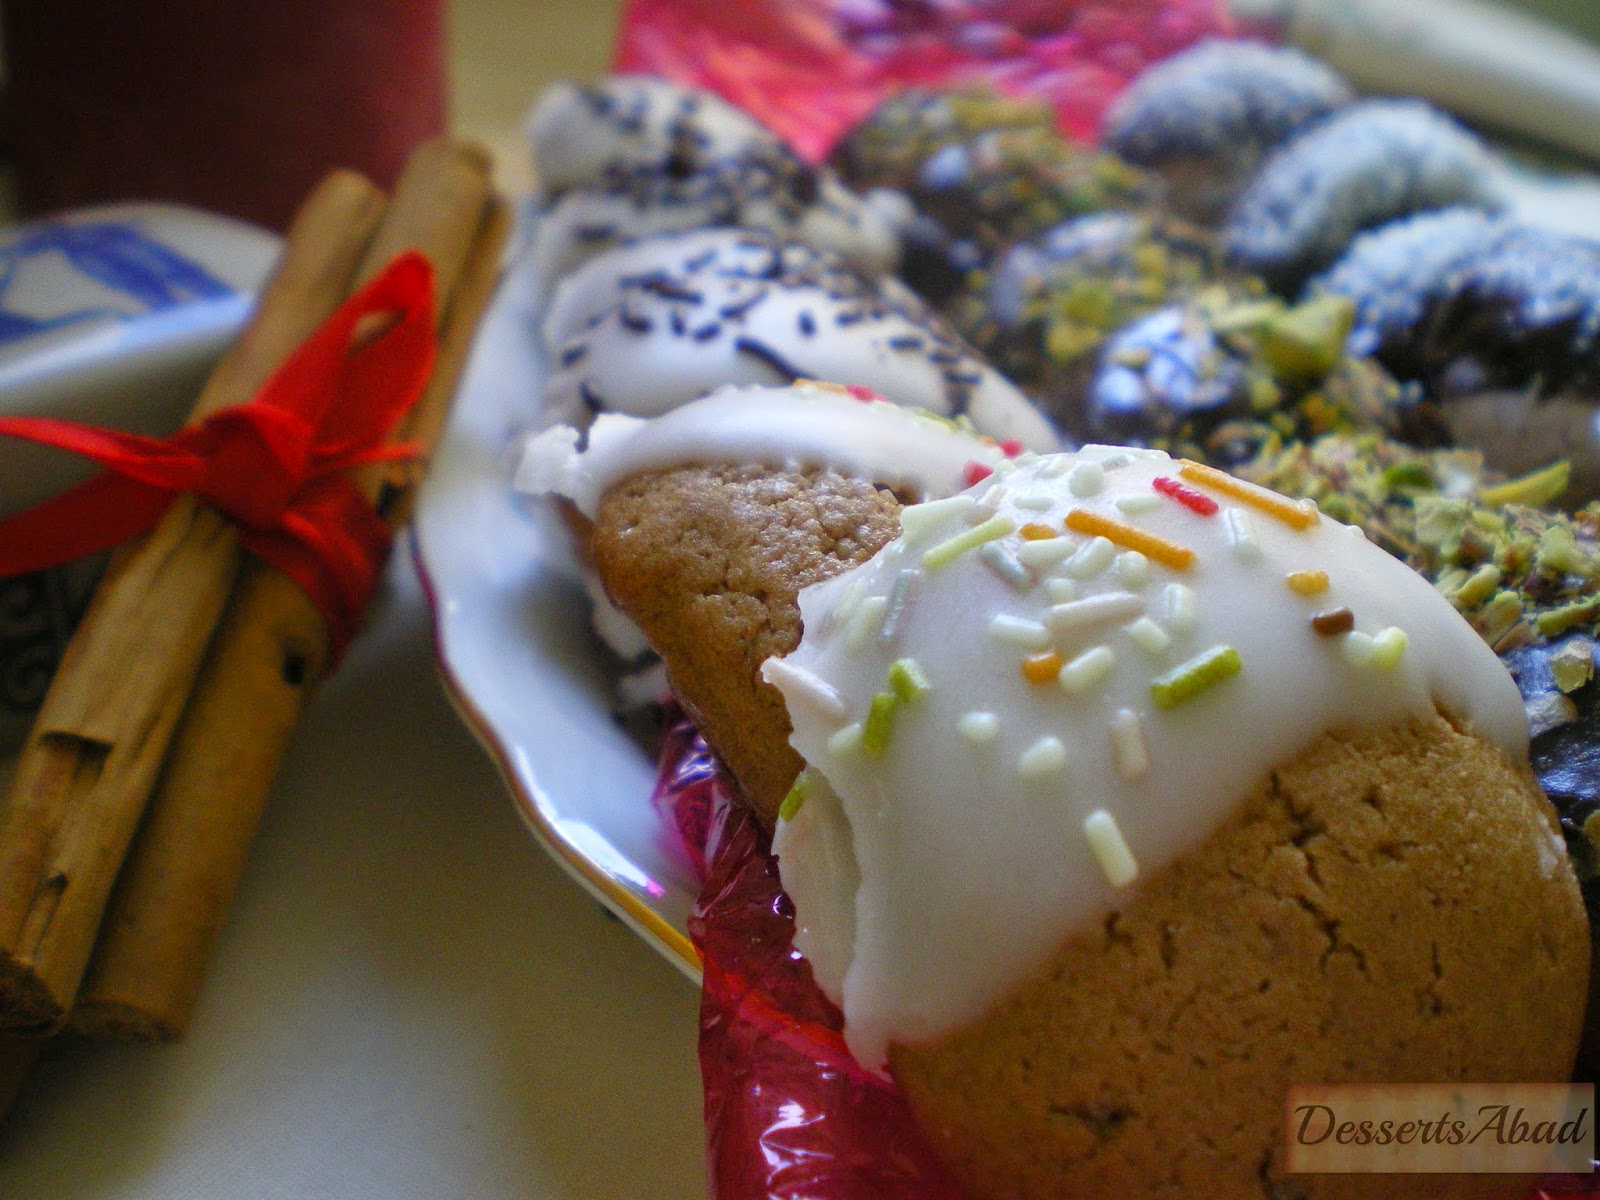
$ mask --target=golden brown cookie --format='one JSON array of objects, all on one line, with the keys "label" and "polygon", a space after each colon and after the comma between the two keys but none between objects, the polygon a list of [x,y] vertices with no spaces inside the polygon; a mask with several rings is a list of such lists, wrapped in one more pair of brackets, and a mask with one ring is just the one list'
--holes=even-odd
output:
[{"label": "golden brown cookie", "polygon": [[788,744],[790,725],[780,694],[757,675],[761,661],[793,650],[800,637],[798,590],[865,561],[898,533],[899,503],[891,492],[831,471],[783,472],[761,467],[685,467],[632,477],[604,494],[591,538],[594,561],[608,594],[641,628],[666,665],[676,695],[734,775],[759,819],[770,830],[781,802],[803,764]]},{"label": "golden brown cookie", "polygon": [[1528,1182],[1507,1177],[1301,1176],[1283,1173],[1283,1104],[1290,1084],[1328,1081],[1560,1081],[1569,1077],[1584,1004],[1588,953],[1587,921],[1571,870],[1552,868],[1553,811],[1529,774],[1487,743],[1437,718],[1423,725],[1328,734],[1269,778],[1200,849],[1148,879],[1100,927],[1073,938],[1040,976],[979,1023],[935,1044],[892,1050],[892,1072],[938,1148],[975,1197],[1155,1198],[1522,1197]]}]

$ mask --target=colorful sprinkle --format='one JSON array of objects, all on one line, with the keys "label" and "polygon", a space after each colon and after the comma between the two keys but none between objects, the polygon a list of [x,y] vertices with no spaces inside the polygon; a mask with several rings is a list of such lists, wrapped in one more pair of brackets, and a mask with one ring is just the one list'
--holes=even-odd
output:
[{"label": "colorful sprinkle", "polygon": [[1084,652],[1062,666],[1057,677],[1062,689],[1071,694],[1083,694],[1103,683],[1111,674],[1115,667],[1115,656],[1108,647],[1098,646]]},{"label": "colorful sprinkle", "polygon": [[1319,635],[1325,637],[1339,636],[1351,632],[1354,627],[1354,614],[1347,606],[1318,613],[1312,617],[1310,623],[1314,631]]},{"label": "colorful sprinkle", "polygon": [[1380,670],[1391,669],[1397,665],[1408,646],[1408,636],[1401,628],[1391,626],[1379,631],[1373,638],[1371,665]]},{"label": "colorful sprinkle", "polygon": [[1148,750],[1141,719],[1135,710],[1124,708],[1118,710],[1109,723],[1109,732],[1114,762],[1119,775],[1126,780],[1136,780],[1143,777],[1149,770]]},{"label": "colorful sprinkle", "polygon": [[966,552],[986,543],[1014,532],[1016,526],[1008,517],[995,516],[926,550],[922,556],[922,565],[929,569],[936,569],[948,564]]},{"label": "colorful sprinkle", "polygon": [[1066,515],[1065,524],[1069,530],[1093,536],[1102,536],[1125,548],[1139,551],[1151,559],[1174,569],[1187,569],[1196,557],[1193,550],[1135,527],[1084,509],[1074,509]]},{"label": "colorful sprinkle", "polygon": [[1232,646],[1218,645],[1205,651],[1151,682],[1150,690],[1153,701],[1161,709],[1170,709],[1195,697],[1212,687],[1239,673],[1242,665],[1238,652]]},{"label": "colorful sprinkle", "polygon": [[1290,572],[1284,579],[1288,587],[1297,594],[1308,597],[1327,591],[1329,584],[1329,577],[1326,571],[1318,570]]},{"label": "colorful sprinkle", "polygon": [[764,679],[775,686],[781,682],[786,692],[807,703],[822,715],[833,720],[843,719],[848,709],[836,688],[812,672],[779,658],[769,658],[762,666],[761,672]]},{"label": "colorful sprinkle", "polygon": [[1019,774],[1026,778],[1037,779],[1059,772],[1065,767],[1067,759],[1065,747],[1057,737],[1045,736],[1036,741],[1019,756],[1017,766]]},{"label": "colorful sprinkle", "polygon": [[1153,659],[1162,659],[1171,644],[1171,637],[1159,624],[1149,617],[1142,617],[1124,628],[1130,639],[1144,653]]},{"label": "colorful sprinkle", "polygon": [[997,443],[999,450],[1009,459],[1014,459],[1023,453],[1025,448],[1020,441],[1013,439],[1004,439]]},{"label": "colorful sprinkle", "polygon": [[861,750],[870,757],[881,757],[886,751],[892,731],[893,721],[900,704],[900,699],[892,691],[875,694],[870,703],[868,713],[862,727]]},{"label": "colorful sprinkle", "polygon": [[1033,584],[1034,578],[1030,571],[1015,556],[996,543],[992,542],[979,548],[978,555],[982,563],[1013,589],[1024,590]]},{"label": "colorful sprinkle", "polygon": [[992,475],[994,469],[986,464],[975,461],[969,461],[963,466],[962,476],[966,487],[972,487]]},{"label": "colorful sprinkle", "polygon": [[903,508],[900,514],[900,524],[902,532],[907,539],[915,539],[947,520],[963,515],[974,506],[975,502],[971,496],[962,494]]},{"label": "colorful sprinkle", "polygon": [[988,632],[990,637],[1005,644],[1029,650],[1044,650],[1049,644],[1049,630],[1040,622],[1007,614],[997,614],[989,621]]},{"label": "colorful sprinkle", "polygon": [[809,769],[802,769],[779,806],[778,817],[780,821],[792,821],[800,809],[810,789],[812,777]]},{"label": "colorful sprinkle", "polygon": [[1135,594],[1124,592],[1108,592],[1053,606],[1045,612],[1045,623],[1051,631],[1058,634],[1088,628],[1108,622],[1124,622],[1134,619],[1143,612],[1144,602]]},{"label": "colorful sprinkle", "polygon": [[1113,568],[1118,578],[1125,586],[1136,589],[1142,587],[1148,582],[1150,570],[1149,559],[1139,551],[1129,550],[1118,555]]},{"label": "colorful sprinkle", "polygon": [[894,661],[888,668],[887,678],[890,689],[899,700],[906,703],[914,702],[933,690],[933,686],[915,658],[905,657]]},{"label": "colorful sprinkle", "polygon": [[1109,539],[1097,536],[1086,543],[1064,564],[1063,569],[1071,577],[1081,580],[1091,579],[1106,570],[1113,562],[1116,552],[1115,547]]},{"label": "colorful sprinkle", "polygon": [[1152,482],[1152,486],[1157,492],[1174,500],[1202,516],[1211,516],[1217,513],[1219,506],[1215,500],[1176,480],[1166,476],[1158,476]]},{"label": "colorful sprinkle", "polygon": [[1235,555],[1242,561],[1259,561],[1261,557],[1261,547],[1249,514],[1242,509],[1230,508],[1223,514],[1228,540]]},{"label": "colorful sprinkle", "polygon": [[1060,655],[1053,651],[1028,656],[1022,661],[1020,669],[1023,676],[1028,682],[1038,685],[1047,683],[1058,678],[1063,665]]},{"label": "colorful sprinkle", "polygon": [[1206,486],[1278,519],[1292,528],[1303,531],[1316,525],[1320,516],[1314,501],[1294,501],[1277,493],[1239,479],[1215,468],[1183,459],[1178,474],[1190,482]]},{"label": "colorful sprinkle", "polygon": [[1110,885],[1121,888],[1131,883],[1138,875],[1137,863],[1114,817],[1105,810],[1096,810],[1085,820],[1083,828],[1086,839],[1095,858]]},{"label": "colorful sprinkle", "polygon": [[974,711],[964,714],[957,722],[957,732],[967,741],[974,744],[986,744],[994,741],[999,731],[999,718],[994,712]]},{"label": "colorful sprinkle", "polygon": [[1075,466],[1068,477],[1068,486],[1073,495],[1082,498],[1090,497],[1099,493],[1104,487],[1104,469],[1098,462],[1086,461]]},{"label": "colorful sprinkle", "polygon": [[1060,533],[1050,525],[1037,522],[1028,522],[1021,526],[1017,533],[1026,541],[1037,541],[1053,539],[1060,537]]}]

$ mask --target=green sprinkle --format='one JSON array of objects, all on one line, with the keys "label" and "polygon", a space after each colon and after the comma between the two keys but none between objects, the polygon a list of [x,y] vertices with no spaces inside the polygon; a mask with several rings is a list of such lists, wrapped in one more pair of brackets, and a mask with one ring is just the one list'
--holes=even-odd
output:
[{"label": "green sprinkle", "polygon": [[899,701],[906,703],[913,702],[932,690],[932,684],[915,659],[907,657],[893,661],[888,670],[888,681],[890,689]]},{"label": "green sprinkle", "polygon": [[871,757],[881,757],[887,749],[895,714],[901,702],[898,696],[891,692],[880,692],[873,697],[862,730],[861,747],[864,753]]},{"label": "green sprinkle", "polygon": [[1382,630],[1373,637],[1370,664],[1377,669],[1387,670],[1393,668],[1404,654],[1408,644],[1408,638],[1404,631],[1398,627],[1390,626]]},{"label": "green sprinkle", "polygon": [[1567,490],[1571,471],[1570,463],[1566,460],[1560,460],[1524,476],[1481,490],[1477,502],[1491,507],[1509,504],[1519,504],[1540,507],[1547,506]]},{"label": "green sprinkle", "polygon": [[1595,643],[1587,638],[1573,638],[1549,656],[1548,661],[1556,687],[1564,694],[1570,694],[1587,684],[1593,676]]},{"label": "green sprinkle", "polygon": [[1385,490],[1390,493],[1412,490],[1433,490],[1436,486],[1430,467],[1425,461],[1418,460],[1393,464],[1383,470],[1381,478]]},{"label": "green sprinkle", "polygon": [[1261,356],[1279,378],[1309,383],[1322,379],[1336,366],[1354,320],[1354,304],[1348,298],[1329,293],[1320,295],[1286,310],[1267,321],[1262,331]]},{"label": "green sprinkle", "polygon": [[1571,529],[1560,525],[1552,525],[1544,530],[1539,539],[1536,560],[1539,571],[1555,574],[1588,574],[1591,564],[1581,550]]},{"label": "green sprinkle", "polygon": [[1539,613],[1535,618],[1534,622],[1539,632],[1547,637],[1553,636],[1594,617],[1600,610],[1600,598],[1589,598]]},{"label": "green sprinkle", "polygon": [[1499,586],[1503,577],[1500,569],[1492,563],[1486,563],[1481,565],[1460,584],[1454,595],[1454,599],[1458,607],[1471,608],[1488,600]]},{"label": "green sprinkle", "polygon": [[922,554],[922,564],[929,569],[935,569],[947,564],[966,552],[986,543],[1014,532],[1015,524],[1009,517],[995,516],[930,548]]},{"label": "green sprinkle", "polygon": [[[1501,590],[1490,599],[1479,612],[1474,622],[1484,640],[1493,646],[1514,627],[1522,617],[1522,599],[1517,593],[1509,590]],[[1540,615],[1547,618],[1558,610]]]},{"label": "green sprinkle", "polygon": [[800,809],[810,788],[811,776],[809,769],[803,769],[798,775],[780,805],[778,813],[779,820],[786,821],[792,820]]},{"label": "green sprinkle", "polygon": [[1218,645],[1198,655],[1151,682],[1150,689],[1153,701],[1159,708],[1170,709],[1194,697],[1211,687],[1238,673],[1242,665],[1238,652],[1232,646]]}]

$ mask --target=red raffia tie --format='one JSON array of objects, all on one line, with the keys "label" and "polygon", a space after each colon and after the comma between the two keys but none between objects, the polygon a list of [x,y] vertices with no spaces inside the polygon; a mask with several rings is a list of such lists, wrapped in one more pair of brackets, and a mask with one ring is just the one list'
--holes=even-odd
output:
[{"label": "red raffia tie", "polygon": [[[0,576],[41,570],[118,544],[151,529],[179,494],[192,493],[240,524],[243,548],[292,578],[325,616],[335,661],[357,631],[393,538],[390,529],[346,472],[364,464],[415,457],[421,450],[415,443],[384,445],[388,433],[416,402],[429,376],[435,353],[433,267],[421,253],[406,251],[352,296],[279,367],[249,402],[217,413],[162,440],[48,418],[0,418],[0,434],[57,447],[98,462],[107,472],[0,523]],[[369,340],[358,340],[358,328],[370,316],[392,320]]]}]

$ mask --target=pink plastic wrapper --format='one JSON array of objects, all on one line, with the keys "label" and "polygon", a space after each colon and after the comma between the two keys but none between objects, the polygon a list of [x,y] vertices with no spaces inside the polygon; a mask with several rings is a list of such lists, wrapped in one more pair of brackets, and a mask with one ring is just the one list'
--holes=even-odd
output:
[{"label": "pink plastic wrapper", "polygon": [[1055,108],[1062,131],[1087,141],[1095,136],[1102,113],[1124,84],[1147,65],[1207,36],[1231,31],[1222,0],[629,0],[622,22],[615,63],[617,70],[646,72],[711,89],[754,114],[812,162],[825,158],[836,141],[894,89],[984,81],[1006,92],[1043,98]]},{"label": "pink plastic wrapper", "polygon": [[[809,967],[792,947],[793,919],[766,836],[736,800],[722,767],[691,724],[680,716],[668,721],[654,803],[704,882],[690,922],[689,933],[704,962],[699,1054],[704,1090],[710,1200],[964,1200],[964,1194],[941,1170],[893,1086],[857,1065],[842,1042],[840,1012],[815,986]],[[1569,1200],[1600,1195],[1595,1176],[1548,1179],[1529,1200]]]}]

